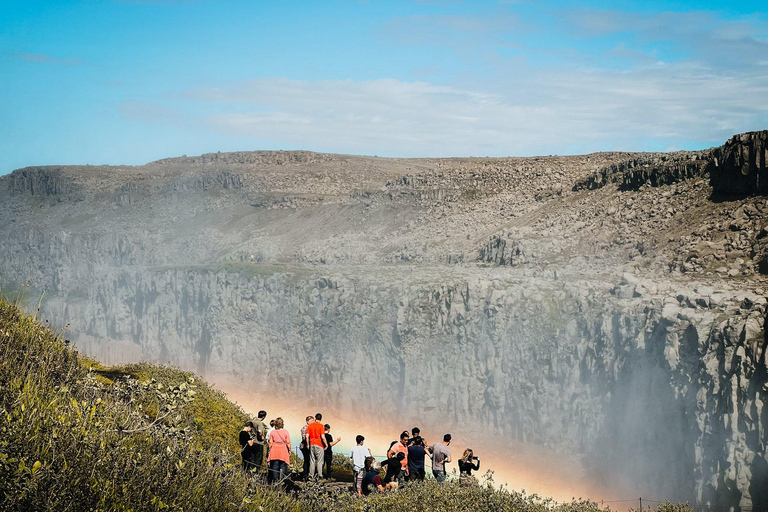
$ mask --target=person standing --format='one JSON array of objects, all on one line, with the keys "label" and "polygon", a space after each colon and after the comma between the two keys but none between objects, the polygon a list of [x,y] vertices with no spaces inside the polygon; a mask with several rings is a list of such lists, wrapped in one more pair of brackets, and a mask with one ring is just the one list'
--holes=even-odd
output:
[{"label": "person standing", "polygon": [[242,465],[243,471],[249,471],[255,467],[255,456],[254,447],[255,441],[252,436],[253,426],[253,422],[249,421],[244,423],[244,427],[239,434],[239,442],[241,446]]},{"label": "person standing", "polygon": [[425,461],[426,451],[423,440],[419,435],[412,439],[411,446],[408,447],[408,455],[409,477],[410,480],[418,480],[423,481],[425,477]]},{"label": "person standing", "polygon": [[411,432],[411,436],[410,440],[408,444],[409,446],[414,443],[414,442],[417,437],[421,437],[421,439],[425,442],[423,443],[426,447],[426,440],[424,440],[424,438],[420,436],[420,428],[418,427],[413,427]]},{"label": "person standing", "polygon": [[331,472],[333,456],[333,452],[332,447],[338,443],[342,439],[339,436],[335,441],[330,433],[330,428],[331,428],[329,424],[325,424],[324,427],[325,432],[324,435],[326,442],[326,447],[324,452],[324,456],[325,468],[324,472],[327,479],[331,479]]},{"label": "person standing", "polygon": [[272,430],[274,430],[275,420],[273,419],[271,420],[270,420],[269,424],[266,430],[265,439],[265,452],[267,456],[267,460],[269,460],[268,458],[269,446],[267,441]]},{"label": "person standing", "polygon": [[290,464],[290,454],[291,448],[290,439],[290,435],[284,427],[284,420],[279,417],[275,419],[275,428],[269,434],[268,440],[269,450],[268,461],[269,465],[268,482],[269,483],[282,481],[287,472],[288,465]]},{"label": "person standing", "polygon": [[309,478],[310,456],[310,452],[309,443],[307,439],[307,432],[309,425],[315,421],[313,416],[307,416],[305,420],[306,422],[305,426],[301,428],[301,436],[300,449],[303,459],[303,470],[301,474],[301,480],[305,480]]},{"label": "person standing", "polygon": [[445,434],[443,438],[443,442],[434,444],[429,450],[432,456],[432,471],[434,476],[438,482],[444,482],[447,475],[445,467],[445,464],[451,462],[451,454],[449,446],[451,442],[451,434]]},{"label": "person standing", "polygon": [[356,446],[351,449],[349,457],[352,461],[354,475],[355,487],[359,495],[362,495],[362,482],[364,474],[366,457],[371,457],[371,450],[363,445],[365,438],[361,435],[356,435]]},{"label": "person standing", "polygon": [[322,414],[318,412],[315,416],[315,421],[309,424],[307,428],[306,440],[310,450],[310,455],[309,478],[317,477],[322,480],[323,476],[324,453],[327,443],[324,434],[324,427],[322,423]]},{"label": "person standing", "polygon": [[407,431],[403,431],[400,435],[400,441],[391,447],[388,453],[388,457],[394,457],[402,453],[403,457],[398,459],[401,460],[401,471],[399,475],[401,479],[407,478],[409,473],[408,460],[408,453],[409,435]]},{"label": "person standing", "polygon": [[262,410],[258,412],[256,421],[253,422],[254,426],[253,433],[255,438],[254,447],[254,458],[257,471],[261,471],[263,467],[264,457],[264,450],[267,440],[267,428],[264,421],[267,415],[266,411]]},{"label": "person standing", "polygon": [[[472,471],[475,470],[476,471],[480,469],[480,462],[478,457],[474,457],[473,450],[467,448],[464,452],[462,458],[458,460],[459,471],[460,475],[464,475],[471,476]],[[477,463],[472,462],[477,460]]]}]

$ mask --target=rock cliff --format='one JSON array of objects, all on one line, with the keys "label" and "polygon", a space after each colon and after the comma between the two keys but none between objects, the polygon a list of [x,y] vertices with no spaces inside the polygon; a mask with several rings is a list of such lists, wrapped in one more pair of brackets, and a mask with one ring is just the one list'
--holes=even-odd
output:
[{"label": "rock cliff", "polygon": [[[163,160],[140,167],[66,167],[22,169],[0,179],[0,275],[5,292],[29,280],[34,305],[44,288],[43,315],[58,325],[69,324],[69,336],[86,352],[110,362],[142,359],[178,365],[204,374],[209,380],[245,383],[256,391],[277,385],[289,398],[321,403],[329,413],[348,418],[373,417],[450,428],[468,437],[477,431],[580,455],[588,474],[621,490],[643,489],[656,497],[753,510],[768,507],[768,462],[765,455],[768,387],[766,282],[760,273],[768,204],[759,178],[765,137],[747,133],[714,150],[668,154],[601,153],[586,156],[488,159],[387,159],[295,152],[232,153]],[[749,190],[737,198],[723,194]]]}]

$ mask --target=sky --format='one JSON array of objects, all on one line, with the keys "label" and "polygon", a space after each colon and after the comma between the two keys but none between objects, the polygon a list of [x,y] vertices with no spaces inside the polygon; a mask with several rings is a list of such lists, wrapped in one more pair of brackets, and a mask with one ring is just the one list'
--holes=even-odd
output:
[{"label": "sky", "polygon": [[399,157],[563,155],[605,151],[664,151],[715,147],[737,133],[768,128],[768,9],[764,2],[694,0],[610,2],[520,1],[248,1],[160,0],[0,1],[0,175],[25,166],[68,164],[141,164],[161,158],[212,152],[282,149]]}]

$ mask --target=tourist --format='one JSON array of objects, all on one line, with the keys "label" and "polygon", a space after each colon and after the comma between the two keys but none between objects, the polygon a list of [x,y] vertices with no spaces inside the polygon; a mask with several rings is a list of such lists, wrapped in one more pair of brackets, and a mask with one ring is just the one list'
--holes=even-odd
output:
[{"label": "tourist", "polygon": [[434,444],[434,445],[428,449],[432,457],[432,471],[434,476],[438,482],[444,482],[447,475],[445,467],[445,464],[451,462],[451,453],[449,447],[451,440],[451,434],[445,434],[443,438],[443,442]]},{"label": "tourist", "polygon": [[401,478],[407,478],[409,469],[408,468],[408,458],[407,460],[408,453],[409,435],[407,431],[403,431],[400,435],[400,441],[391,446],[388,452],[388,457],[393,457],[399,454],[403,453],[403,458],[399,459],[401,462]]},{"label": "tourist", "polygon": [[243,470],[249,471],[255,467],[255,452],[254,447],[255,441],[252,437],[253,426],[253,422],[247,421],[239,435],[239,442],[241,446],[242,466]]},{"label": "tourist", "polygon": [[365,467],[365,461],[367,457],[371,457],[371,450],[363,445],[365,438],[361,435],[356,435],[356,446],[351,449],[349,457],[352,461],[353,465],[355,487],[359,495],[362,495],[362,483]]},{"label": "tourist", "polygon": [[269,466],[268,483],[280,483],[288,473],[288,466],[290,463],[290,454],[291,448],[290,435],[284,427],[284,420],[279,417],[275,419],[275,428],[269,434],[268,440],[269,451],[268,460]]},{"label": "tourist", "polygon": [[306,422],[305,426],[301,428],[301,436],[300,449],[303,459],[303,470],[300,479],[305,480],[309,477],[310,457],[310,451],[306,433],[309,425],[315,421],[314,416],[307,416],[305,420]]},{"label": "tourist", "polygon": [[267,457],[269,450],[269,446],[267,441],[272,430],[274,430],[275,421],[274,419],[270,420],[270,421],[265,433],[265,445]]},{"label": "tourist", "polygon": [[255,425],[252,433],[255,437],[254,448],[254,459],[257,466],[256,470],[261,471],[264,459],[264,447],[266,443],[267,435],[267,427],[264,422],[267,415],[266,411],[262,410],[258,412],[256,421],[252,423]]},{"label": "tourist", "polygon": [[382,462],[381,466],[383,469],[386,465],[386,472],[384,480],[384,484],[396,481],[402,470],[402,463],[406,456],[401,452],[397,452],[395,455]]},{"label": "tourist", "polygon": [[409,478],[411,480],[418,480],[423,481],[425,477],[425,462],[426,450],[424,445],[424,441],[419,435],[411,439],[411,446],[408,447],[408,456]]},{"label": "tourist", "polygon": [[414,442],[417,437],[421,437],[420,434],[420,428],[418,427],[413,427],[411,433],[411,437],[409,441],[408,445],[414,444]]},{"label": "tourist", "polygon": [[374,457],[370,456],[365,459],[364,466],[364,470],[365,474],[361,483],[362,495],[369,495],[371,491],[370,485],[373,485],[375,489],[377,489],[382,492],[388,489],[393,489],[397,488],[397,483],[393,482],[385,484],[381,481],[378,469],[376,469],[374,465],[375,461]]},{"label": "tourist", "polygon": [[310,455],[309,478],[323,478],[323,473],[324,453],[327,443],[324,434],[324,426],[321,422],[322,418],[322,413],[315,414],[315,421],[308,425],[306,433],[306,442],[310,449]]},{"label": "tourist", "polygon": [[325,424],[324,427],[325,432],[324,436],[326,441],[326,447],[324,452],[324,456],[325,468],[324,472],[327,479],[331,479],[331,471],[333,455],[332,447],[338,443],[341,439],[341,437],[337,437],[335,441],[330,433],[330,428],[331,428],[329,424]]},{"label": "tourist", "polygon": [[[467,448],[464,452],[463,456],[458,462],[459,471],[460,475],[464,475],[471,476],[471,473],[473,470],[478,471],[480,466],[479,458],[473,456],[473,450]],[[473,459],[477,461],[477,463],[473,463]]]}]

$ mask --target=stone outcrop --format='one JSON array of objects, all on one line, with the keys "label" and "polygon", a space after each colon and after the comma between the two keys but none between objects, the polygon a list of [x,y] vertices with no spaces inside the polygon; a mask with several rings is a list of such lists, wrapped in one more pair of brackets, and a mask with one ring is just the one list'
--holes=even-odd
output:
[{"label": "stone outcrop", "polygon": [[651,186],[656,187],[676,183],[706,174],[711,160],[709,152],[680,152],[668,154],[648,154],[613,164],[597,170],[574,185],[573,190],[594,190],[612,183],[618,183],[621,190],[636,190],[647,183]]},{"label": "stone outcrop", "polygon": [[76,188],[59,167],[30,167],[13,172],[7,182],[10,191],[14,194],[27,194],[33,196],[60,196],[73,192]]},{"label": "stone outcrop", "polygon": [[710,173],[710,182],[714,191],[719,194],[743,195],[764,194],[768,191],[768,129],[767,131],[751,132],[734,136],[723,146],[716,150],[713,164]]}]

